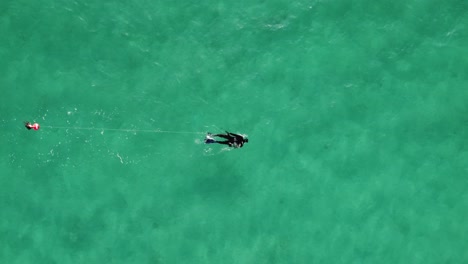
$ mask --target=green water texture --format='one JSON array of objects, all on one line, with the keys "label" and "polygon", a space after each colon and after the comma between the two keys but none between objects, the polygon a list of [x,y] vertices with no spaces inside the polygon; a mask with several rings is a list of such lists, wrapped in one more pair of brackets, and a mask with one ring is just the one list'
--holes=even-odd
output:
[{"label": "green water texture", "polygon": [[[257,263],[468,263],[468,52],[468,4],[467,0],[316,1],[223,1],[134,1],[4,0],[0,2],[0,145],[0,263]],[[221,145],[203,143],[205,132],[221,133],[225,130],[248,134],[250,141],[241,149],[230,149]],[[27,131],[22,125],[23,121],[40,122],[40,131]]]}]

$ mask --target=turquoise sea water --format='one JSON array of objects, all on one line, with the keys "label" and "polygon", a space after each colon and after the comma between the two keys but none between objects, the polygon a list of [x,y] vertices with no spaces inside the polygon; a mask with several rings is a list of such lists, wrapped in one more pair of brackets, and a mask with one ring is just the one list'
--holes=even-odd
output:
[{"label": "turquoise sea water", "polygon": [[[0,100],[0,263],[393,263],[468,263],[468,114],[468,1],[339,1],[203,1],[195,3],[180,1],[58,1],[4,0],[0,2],[0,86],[2,93]],[[230,150],[222,146],[202,144],[205,131],[247,133],[250,140],[242,149]],[[21,126],[25,120],[40,122],[40,131],[28,131]]]}]

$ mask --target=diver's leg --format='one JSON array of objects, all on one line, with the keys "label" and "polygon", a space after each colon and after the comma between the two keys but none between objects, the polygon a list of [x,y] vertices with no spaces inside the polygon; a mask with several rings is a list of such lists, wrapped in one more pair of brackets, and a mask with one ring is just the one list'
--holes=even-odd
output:
[{"label": "diver's leg", "polygon": [[230,142],[229,139],[227,138],[229,140],[224,141],[219,141],[214,139],[213,137],[215,136],[219,136],[223,138],[226,138],[222,136],[227,136],[225,135],[213,135],[210,133],[208,133],[205,138],[204,142],[207,144],[216,143],[221,144],[230,145],[229,142]]},{"label": "diver's leg", "polygon": [[228,139],[232,138],[228,135],[222,134],[216,134],[212,136],[215,136],[220,137],[226,139],[230,140]]},{"label": "diver's leg", "polygon": [[230,142],[228,141],[216,141],[214,142],[220,144],[229,145],[230,147]]},{"label": "diver's leg", "polygon": [[216,143],[230,146],[230,148],[232,143],[229,140],[225,141],[221,141],[215,140],[211,138],[206,138],[204,142],[206,143],[204,144],[209,144]]}]

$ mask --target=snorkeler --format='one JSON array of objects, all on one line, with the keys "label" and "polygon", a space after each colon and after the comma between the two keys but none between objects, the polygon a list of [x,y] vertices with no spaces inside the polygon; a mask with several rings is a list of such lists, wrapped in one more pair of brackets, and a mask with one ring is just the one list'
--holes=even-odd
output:
[{"label": "snorkeler", "polygon": [[27,129],[29,130],[33,129],[35,130],[39,130],[40,127],[38,123],[31,124],[30,122],[25,122],[24,124]]},{"label": "snorkeler", "polygon": [[[239,148],[243,147],[244,143],[248,143],[248,137],[237,134],[231,133],[227,131],[226,130],[226,134],[217,134],[213,135],[210,133],[208,133],[205,139],[205,144],[215,143],[227,145],[230,147]],[[226,139],[225,141],[219,141],[214,139],[213,137],[218,137]]]}]

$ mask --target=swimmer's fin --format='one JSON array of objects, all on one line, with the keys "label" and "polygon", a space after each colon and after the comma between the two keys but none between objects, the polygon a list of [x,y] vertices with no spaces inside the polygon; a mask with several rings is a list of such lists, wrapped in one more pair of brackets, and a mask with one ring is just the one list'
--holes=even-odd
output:
[{"label": "swimmer's fin", "polygon": [[205,141],[204,141],[206,144],[215,143],[215,140],[211,137],[211,133],[207,133],[206,138],[205,136]]}]

